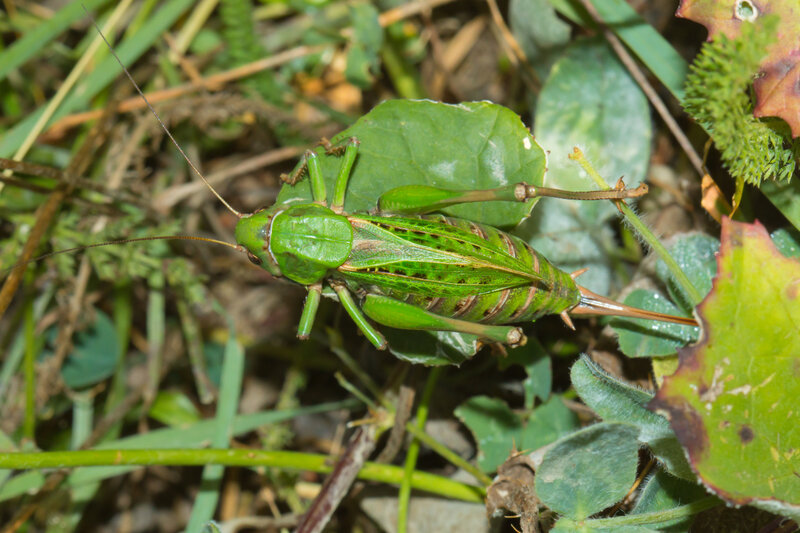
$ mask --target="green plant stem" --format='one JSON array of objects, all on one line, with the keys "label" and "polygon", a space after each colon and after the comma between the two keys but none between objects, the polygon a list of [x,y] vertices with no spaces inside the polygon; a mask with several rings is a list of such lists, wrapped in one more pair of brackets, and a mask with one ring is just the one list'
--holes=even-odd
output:
[{"label": "green plant stem", "polygon": [[[332,471],[328,455],[283,451],[270,451],[250,449],[118,449],[24,453],[0,453],[0,469],[33,469],[70,468],[86,466],[204,466],[210,464],[246,467],[270,467],[328,473]],[[412,488],[442,496],[469,502],[483,502],[485,488],[453,481],[447,478],[423,472],[415,471],[411,477]],[[359,479],[393,484],[400,484],[405,475],[404,469],[397,466],[367,462],[359,473]]]},{"label": "green plant stem", "polygon": [[[411,491],[411,481],[415,470],[420,448],[420,442],[414,439],[409,446],[404,465],[404,476],[400,486],[398,497],[398,525],[397,529],[398,533],[405,533],[407,530],[408,511]],[[409,424],[422,431],[426,422],[429,411],[429,405],[436,384],[441,373],[442,367],[434,367],[429,373],[420,403],[417,410],[416,424]]]},{"label": "green plant stem", "polygon": [[409,66],[396,46],[389,38],[384,43],[380,51],[382,61],[397,92],[402,98],[413,99],[421,99],[427,96],[425,91],[416,75],[414,70]]},{"label": "green plant stem", "polygon": [[354,397],[373,410],[376,411],[380,408],[372,399],[362,392],[353,384],[346,379],[342,373],[336,372],[334,376],[340,386],[347,391]]},{"label": "green plant stem", "polygon": [[566,530],[609,529],[625,526],[656,524],[664,523],[691,516],[722,504],[721,500],[713,496],[709,496],[700,500],[684,505],[663,511],[628,515],[610,518],[579,520],[560,518],[556,525]]},{"label": "green plant stem", "polygon": [[[394,408],[391,404],[385,397],[380,388],[375,382],[361,367],[344,348],[343,341],[340,333],[332,328],[326,328],[330,349],[367,389],[378,401],[383,407],[392,412]],[[374,405],[373,402],[364,402],[370,405]]]},{"label": "green plant stem", "polygon": [[[668,251],[646,225],[624,201],[617,201],[616,204],[629,224],[636,230],[643,239],[656,253],[666,265],[674,277],[691,299],[694,306],[698,305],[704,298],[694,286]],[[578,162],[581,166],[598,186],[604,189],[611,189],[608,183],[602,178],[585,157],[581,150],[576,147],[569,157]]]},{"label": "green plant stem", "polygon": [[447,461],[472,475],[483,485],[488,487],[492,483],[492,479],[474,465],[464,459],[429,435],[423,430],[410,422],[406,426],[406,430],[417,440],[429,448]]}]

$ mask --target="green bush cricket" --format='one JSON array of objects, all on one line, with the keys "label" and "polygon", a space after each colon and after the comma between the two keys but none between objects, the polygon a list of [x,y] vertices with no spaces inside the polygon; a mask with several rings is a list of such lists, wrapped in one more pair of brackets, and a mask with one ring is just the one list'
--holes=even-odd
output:
[{"label": "green bush cricket", "polygon": [[610,314],[695,325],[692,319],[630,308],[597,295],[575,284],[573,276],[557,268],[522,240],[493,227],[461,219],[425,214],[449,205],[481,201],[523,201],[535,196],[553,196],[580,199],[620,199],[644,194],[645,187],[628,191],[622,186],[610,191],[571,192],[535,187],[522,183],[492,190],[472,191],[453,191],[426,186],[407,186],[390,190],[379,198],[376,214],[346,214],[343,209],[347,180],[357,155],[358,141],[351,138],[345,147],[329,147],[328,153],[344,153],[333,196],[329,204],[316,152],[308,151],[301,166],[287,181],[292,184],[306,171],[311,181],[315,203],[286,206],[279,204],[241,217],[236,228],[236,242],[246,250],[250,260],[275,276],[281,276],[306,286],[309,290],[297,334],[302,338],[308,337],[324,284],[329,285],[362,332],[379,349],[386,348],[386,340],[365,318],[392,328],[455,331],[514,346],[525,342],[521,329],[506,324],[533,321],[546,314],[559,314],[571,328],[570,314]]},{"label": "green bush cricket", "polygon": [[309,337],[324,286],[328,286],[365,336],[377,349],[385,349],[388,343],[372,322],[393,328],[413,330],[450,331],[475,335],[482,339],[517,346],[526,342],[521,329],[510,324],[529,322],[547,314],[557,314],[572,328],[571,315],[613,315],[695,325],[694,319],[663,314],[625,306],[578,286],[574,280],[581,272],[569,274],[557,268],[523,240],[491,226],[467,220],[431,214],[445,207],[472,202],[511,201],[521,202],[543,196],[580,200],[621,200],[646,194],[646,185],[628,191],[620,181],[616,189],[604,191],[565,191],[519,183],[493,189],[458,191],[422,185],[405,186],[389,190],[378,198],[376,210],[370,213],[345,213],[344,204],[350,174],[358,154],[359,141],[353,137],[343,145],[327,145],[326,153],[342,157],[330,202],[316,151],[307,151],[299,168],[284,180],[291,185],[307,174],[314,201],[288,205],[279,203],[247,215],[232,208],[211,186],[179,146],[126,69],[125,72],[182,156],[225,207],[239,218],[235,231],[236,244],[199,238],[246,252],[250,260],[276,277],[283,277],[307,287],[308,293],[298,327],[299,338]]}]

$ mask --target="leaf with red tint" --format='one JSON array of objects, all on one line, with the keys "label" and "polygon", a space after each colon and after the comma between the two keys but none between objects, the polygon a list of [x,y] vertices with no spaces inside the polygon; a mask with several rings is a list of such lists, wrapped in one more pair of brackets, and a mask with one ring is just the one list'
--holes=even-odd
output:
[{"label": "leaf with red tint", "polygon": [[712,290],[696,310],[704,328],[699,344],[679,350],[679,368],[672,376],[668,376],[648,408],[666,417],[688,455],[691,467],[709,490],[734,505],[750,504],[778,514],[800,518],[800,405],[797,400],[800,395],[800,261],[780,255],[762,225],[738,223],[723,219],[718,271]]},{"label": "leaf with red tint", "polygon": [[770,14],[778,16],[780,20],[777,29],[777,40],[769,49],[754,84],[757,102],[754,112],[755,117],[777,116],[785,120],[790,126],[793,137],[800,137],[800,3],[796,0],[683,0],[675,16],[692,20],[705,26],[709,30],[709,41],[721,33],[733,39],[739,35],[741,23],[754,22],[760,17]]}]

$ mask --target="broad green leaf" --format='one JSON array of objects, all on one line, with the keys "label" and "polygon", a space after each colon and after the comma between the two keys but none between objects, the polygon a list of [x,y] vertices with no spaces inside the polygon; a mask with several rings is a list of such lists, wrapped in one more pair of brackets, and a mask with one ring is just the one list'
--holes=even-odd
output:
[{"label": "broad green leaf", "polygon": [[[699,333],[699,328],[691,326],[649,320],[629,318],[614,318],[610,323],[617,334],[620,348],[623,353],[630,357],[648,357],[674,355],[678,348],[696,340]],[[681,311],[666,298],[657,292],[643,289],[637,289],[629,294],[624,300],[624,304],[634,307],[679,316],[687,316],[685,312]]]},{"label": "broad green leaf", "polygon": [[794,258],[800,257],[800,231],[793,229],[780,229],[772,233],[771,238],[776,247],[785,257]]},{"label": "broad green leaf", "polygon": [[[711,236],[700,234],[688,234],[679,236],[673,245],[669,248],[669,252],[689,279],[694,287],[704,296],[711,290],[713,279],[717,271],[716,255],[719,249],[719,241]],[[657,275],[667,286],[671,299],[687,312],[691,310],[691,300],[671,275],[665,263],[659,259],[656,266]]]},{"label": "broad green leaf", "polygon": [[571,30],[567,23],[558,18],[553,8],[547,0],[511,0],[508,7],[509,13],[508,18],[511,30],[525,53],[528,61],[542,80],[546,78],[555,60],[569,40]]},{"label": "broad green leaf", "polygon": [[552,386],[552,366],[550,357],[541,344],[534,338],[529,338],[526,345],[508,350],[508,357],[500,359],[500,368],[504,369],[513,364],[521,365],[525,369],[527,377],[523,382],[525,393],[525,409],[532,409],[536,397],[543,401],[547,401],[550,395]]},{"label": "broad green leaf", "polygon": [[112,320],[103,311],[95,310],[95,322],[87,329],[76,334],[73,341],[73,350],[67,358],[61,370],[61,374],[67,386],[74,389],[81,388],[93,385],[111,376],[117,364],[119,347],[116,329]]},{"label": "broad green leaf", "polygon": [[508,406],[505,402],[499,399],[482,396],[477,396],[469,399],[458,407],[453,413],[471,430],[478,446],[478,454],[477,459],[478,465],[484,472],[492,472],[507,459],[515,444],[514,439],[519,437],[521,429],[521,420]]},{"label": "broad green leaf", "polygon": [[523,451],[533,451],[553,442],[580,427],[578,417],[564,403],[560,395],[552,395],[549,400],[534,409],[525,422],[522,433],[522,438],[518,448]]},{"label": "broad green leaf", "polygon": [[627,46],[673,95],[679,102],[683,97],[683,86],[688,69],[688,65],[681,55],[659,31],[645,21],[636,11],[633,6],[624,0],[592,0],[593,5],[605,23]]},{"label": "broad green leaf", "polygon": [[709,490],[734,505],[752,505],[774,513],[800,519],[800,486],[797,475],[800,469],[800,427],[797,423],[797,399],[800,394],[800,332],[800,261],[780,255],[761,224],[738,223],[723,219],[718,275],[712,291],[697,309],[704,329],[702,342],[679,351],[680,365],[675,374],[666,377],[663,385],[648,407],[668,418],[695,471]]},{"label": "broad green leaf", "polygon": [[478,347],[477,342],[477,336],[444,331],[440,332],[412,331],[395,329],[381,326],[380,330],[384,335],[389,343],[389,351],[398,358],[413,364],[421,364],[429,366],[454,365],[459,365],[476,353]]},{"label": "broad green leaf", "polygon": [[[379,195],[388,190],[405,185],[422,184],[459,190],[492,188],[523,181],[533,185],[542,185],[546,162],[545,153],[516,114],[506,108],[486,102],[476,102],[451,105],[427,101],[394,100],[382,103],[331,140],[336,144],[355,136],[361,143],[348,186],[345,204],[346,212],[363,212],[375,209]],[[524,203],[508,202],[478,203],[452,207],[443,211],[447,214],[499,227],[513,227],[531,212],[534,201]],[[303,179],[294,186],[284,185],[278,197],[278,203],[305,202],[312,201],[309,179]],[[323,155],[320,159],[330,198],[340,163],[340,158]],[[318,148],[317,152],[324,155],[324,149]]]},{"label": "broad green leaf", "polygon": [[[650,113],[645,96],[602,39],[583,39],[574,43],[554,66],[539,96],[534,129],[537,140],[550,152],[546,186],[574,190],[589,190],[598,188],[577,163],[567,158],[578,145],[597,171],[612,185],[623,175],[629,187],[634,187],[644,179],[649,160],[651,131]],[[539,203],[533,217],[517,231],[557,266],[569,271],[585,267],[591,268],[581,279],[581,284],[600,294],[607,294],[610,287],[610,260],[606,251],[614,247],[613,237],[603,223],[615,216],[616,210],[612,203],[604,201],[580,202],[548,199]]]},{"label": "broad green leaf", "polygon": [[637,428],[624,424],[600,423],[568,435],[557,442],[544,454],[542,463],[536,472],[535,485],[536,493],[540,500],[552,510],[573,519],[583,519],[604,509],[620,500],[625,496],[635,480],[638,462]]},{"label": "broad green leaf", "polygon": [[[674,96],[678,100],[683,99],[683,87],[688,68],[688,64],[674,47],[653,27],[640,16],[626,0],[592,0],[592,4],[607,25]],[[596,25],[581,3],[574,0],[549,0],[559,13],[581,26],[595,30]]]},{"label": "broad green leaf", "polygon": [[532,451],[548,444],[578,427],[577,417],[564,404],[560,397],[555,396],[534,410],[526,422],[513,412],[504,401],[484,396],[476,396],[463,403],[455,410],[455,414],[472,432],[478,445],[479,450],[477,462],[480,468],[486,472],[492,472],[507,459],[513,451]]},{"label": "broad green leaf", "polygon": [[[620,349],[630,357],[673,356],[678,348],[697,340],[698,328],[654,321],[623,318],[617,318],[612,321],[612,326],[619,336]],[[689,234],[679,236],[670,248],[670,253],[695,287],[704,295],[709,292],[717,269],[716,254],[719,248],[719,242],[712,237],[702,234]],[[679,316],[690,316],[691,307],[689,298],[672,276],[665,264],[659,260],[656,266],[657,274],[667,287],[671,298],[679,307],[657,292],[646,290],[636,290],[626,297],[624,303],[631,306]]]},{"label": "broad green leaf", "polygon": [[800,180],[794,179],[790,181],[778,183],[773,181],[765,181],[760,185],[760,189],[765,195],[796,229],[800,230]]},{"label": "broad green leaf", "polygon": [[683,451],[666,419],[647,410],[645,406],[653,398],[653,394],[628,384],[611,376],[588,357],[582,356],[571,368],[571,380],[574,388],[586,405],[590,406],[605,422],[624,422],[636,426],[639,430],[638,440],[648,445],[653,453],[665,466],[670,472],[685,479],[696,479],[687,462]]},{"label": "broad green leaf", "polygon": [[[647,478],[637,500],[636,504],[630,514],[642,514],[660,511],[664,511],[699,500],[707,495],[705,491],[699,484],[672,476],[661,470]],[[687,517],[668,522],[657,524],[658,530],[664,533],[679,533],[687,531],[692,521],[692,517]]]}]

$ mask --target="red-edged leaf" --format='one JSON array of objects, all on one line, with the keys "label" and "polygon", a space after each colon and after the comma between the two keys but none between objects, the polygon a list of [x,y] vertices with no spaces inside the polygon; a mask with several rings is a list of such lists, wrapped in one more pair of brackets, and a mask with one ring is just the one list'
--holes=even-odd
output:
[{"label": "red-edged leaf", "polygon": [[758,117],[775,116],[782,118],[790,125],[793,138],[800,135],[800,3],[796,0],[682,0],[676,15],[692,20],[706,26],[709,32],[709,41],[721,32],[730,38],[738,37],[741,24],[754,21],[759,17],[769,14],[776,14],[780,19],[777,31],[777,41],[769,48],[767,57],[762,61],[760,72],[754,83],[757,100],[754,115]]},{"label": "red-edged leaf", "polygon": [[800,518],[800,353],[800,261],[780,255],[762,225],[738,223],[723,219],[718,271],[712,290],[696,311],[704,326],[700,343],[678,351],[680,362],[676,373],[667,378],[648,408],[666,416],[688,455],[692,468],[709,490],[733,504],[750,504],[775,513]]}]

